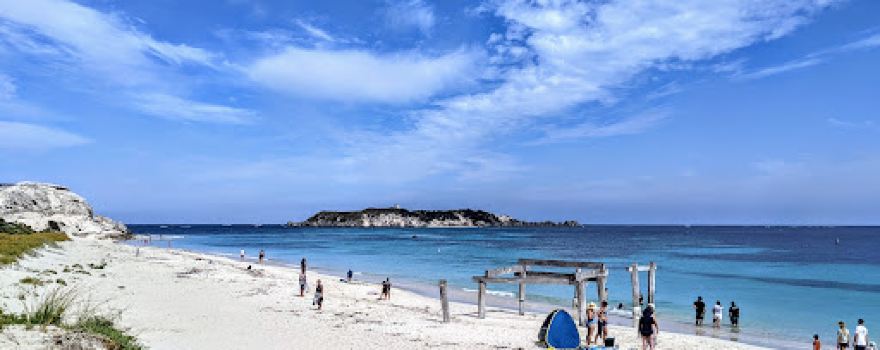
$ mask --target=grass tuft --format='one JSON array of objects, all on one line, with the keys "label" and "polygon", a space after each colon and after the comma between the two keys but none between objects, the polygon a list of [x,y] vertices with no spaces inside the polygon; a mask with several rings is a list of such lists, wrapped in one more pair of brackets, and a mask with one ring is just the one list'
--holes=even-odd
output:
[{"label": "grass tuft", "polygon": [[117,328],[112,320],[101,316],[92,316],[81,318],[78,322],[70,327],[71,330],[78,331],[90,334],[99,335],[103,338],[108,349],[129,350],[139,350],[144,348],[137,342],[136,338],[128,334],[123,330]]},{"label": "grass tuft", "polygon": [[29,284],[37,286],[40,286],[44,285],[44,281],[34,277],[26,277],[19,280],[19,283],[24,284]]},{"label": "grass tuft", "polygon": [[32,254],[36,249],[56,242],[69,240],[68,236],[61,232],[39,232],[27,234],[13,234],[12,233],[0,233],[0,265],[13,263],[26,254]]}]

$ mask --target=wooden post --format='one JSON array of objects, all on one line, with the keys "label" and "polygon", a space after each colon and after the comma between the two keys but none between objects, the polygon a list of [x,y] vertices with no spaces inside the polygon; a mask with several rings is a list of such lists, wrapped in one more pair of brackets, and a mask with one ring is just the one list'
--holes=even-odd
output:
[{"label": "wooden post", "polygon": [[486,281],[480,281],[478,291],[478,318],[482,319],[485,318],[486,306],[485,307],[486,301]]},{"label": "wooden post", "polygon": [[633,304],[632,303],[633,326],[637,327],[641,312],[640,308],[639,299],[640,290],[639,286],[638,265],[634,263],[630,266],[632,288],[632,292]]},{"label": "wooden post", "polygon": [[[581,281],[575,281],[576,285],[576,290],[575,292],[577,301],[578,323],[581,327],[586,325],[585,314],[585,283]],[[579,267],[576,271],[576,276],[580,271]]]},{"label": "wooden post", "polygon": [[648,303],[655,303],[655,285],[656,263],[654,262],[650,262],[648,274]]},{"label": "wooden post", "polygon": [[442,278],[439,282],[440,293],[442,312],[442,322],[446,323],[450,322],[449,307],[448,301],[447,286],[447,280]]},{"label": "wooden post", "polygon": [[604,264],[602,264],[599,270],[600,275],[597,278],[597,290],[598,294],[599,302],[607,301],[608,299],[606,288],[607,271]]},{"label": "wooden post", "polygon": [[[519,315],[524,315],[524,311],[525,293],[525,285],[524,281],[519,283],[518,297]],[[521,278],[525,279],[526,275],[526,265],[522,265]]]}]

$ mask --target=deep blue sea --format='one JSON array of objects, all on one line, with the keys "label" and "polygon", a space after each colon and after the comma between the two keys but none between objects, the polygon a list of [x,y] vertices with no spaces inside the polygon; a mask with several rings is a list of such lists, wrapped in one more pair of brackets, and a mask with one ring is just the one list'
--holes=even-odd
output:
[{"label": "deep blue sea", "polygon": [[[833,342],[837,321],[843,320],[854,326],[858,318],[864,318],[872,333],[880,333],[880,227],[646,226],[599,225],[576,228],[347,229],[337,228],[286,228],[279,225],[252,226],[178,225],[130,225],[135,233],[175,237],[173,247],[237,257],[242,248],[252,257],[261,249],[265,249],[270,261],[296,264],[306,256],[311,266],[341,276],[349,269],[355,270],[357,278],[374,281],[389,276],[395,284],[435,297],[437,280],[444,278],[458,291],[475,290],[471,276],[482,274],[484,270],[513,264],[520,258],[560,259],[605,262],[610,270],[608,286],[611,305],[631,303],[630,278],[624,267],[635,262],[643,264],[653,261],[658,264],[656,307],[665,326],[680,332],[695,333],[790,349],[809,342],[812,335],[817,332],[827,344]],[[690,325],[693,317],[692,302],[700,295],[710,304],[719,299],[726,308],[734,300],[742,309],[740,332],[715,331],[708,327],[697,329]],[[573,290],[570,286],[530,286],[527,292],[528,298],[543,303],[570,306]],[[515,285],[489,285],[498,304],[513,305]],[[591,284],[587,297],[596,300],[595,284]],[[458,297],[474,303],[473,295],[461,292]],[[648,279],[643,273],[641,285],[645,288]]]}]

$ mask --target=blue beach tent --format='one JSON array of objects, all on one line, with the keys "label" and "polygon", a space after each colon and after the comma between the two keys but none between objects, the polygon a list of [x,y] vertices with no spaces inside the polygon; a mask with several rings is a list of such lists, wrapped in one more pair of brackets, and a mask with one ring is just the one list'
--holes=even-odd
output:
[{"label": "blue beach tent", "polygon": [[539,341],[544,343],[545,346],[561,349],[574,349],[580,347],[580,336],[576,324],[570,315],[565,311],[560,309],[556,309],[547,316],[539,332]]}]

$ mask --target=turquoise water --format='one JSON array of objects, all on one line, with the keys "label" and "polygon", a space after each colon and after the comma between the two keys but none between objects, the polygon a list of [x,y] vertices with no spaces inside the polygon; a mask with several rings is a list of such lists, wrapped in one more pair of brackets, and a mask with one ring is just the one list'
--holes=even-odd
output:
[{"label": "turquoise water", "polygon": [[[162,234],[176,237],[174,247],[238,257],[239,249],[245,249],[251,257],[264,248],[270,260],[296,264],[301,257],[307,257],[311,266],[341,275],[350,268],[362,279],[375,280],[389,276],[400,285],[431,295],[438,280],[445,277],[456,290],[471,290],[477,288],[470,278],[488,269],[513,264],[518,258],[533,258],[596,261],[607,263],[611,272],[608,283],[610,303],[631,303],[630,278],[624,267],[632,263],[657,262],[657,307],[667,327],[682,332],[702,334],[783,348],[794,348],[807,343],[815,332],[827,342],[833,340],[838,319],[853,325],[858,318],[864,318],[870,330],[880,320],[880,227],[695,227],[673,226],[588,226],[583,228],[381,229],[302,228],[194,225],[190,227],[143,225],[131,225],[132,231],[141,234]],[[742,309],[740,332],[693,327],[691,302],[700,295],[709,303],[719,299],[726,308],[733,299]],[[528,299],[559,305],[570,305],[573,292],[569,286],[528,286]],[[504,299],[513,300],[514,285],[490,285],[497,302],[505,306]],[[591,285],[588,295],[595,300],[595,285]],[[468,294],[460,293],[461,298],[471,298]],[[643,291],[647,279],[643,274]]]}]

